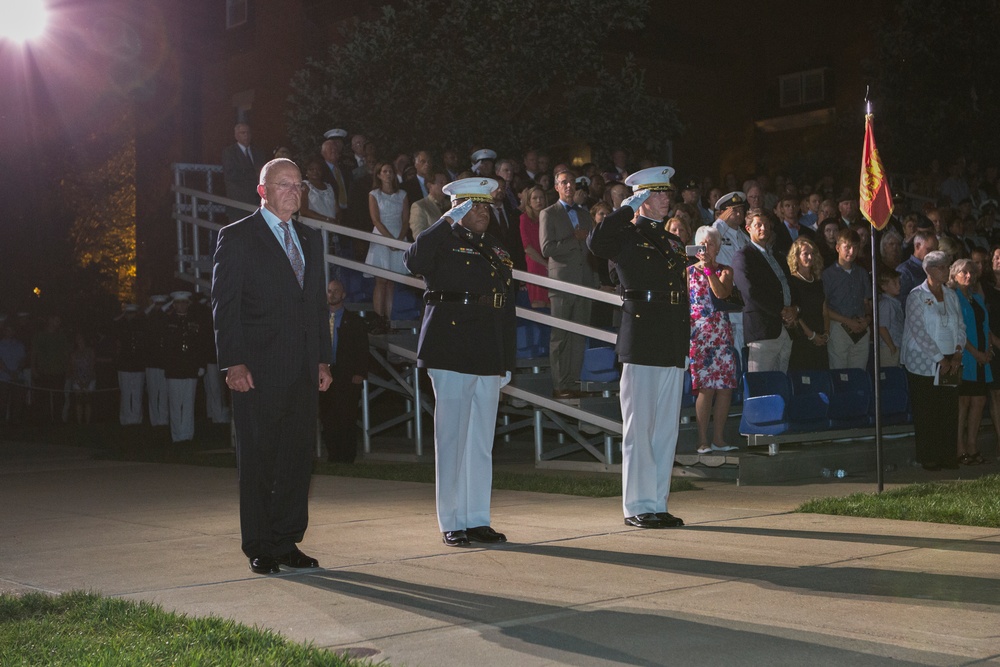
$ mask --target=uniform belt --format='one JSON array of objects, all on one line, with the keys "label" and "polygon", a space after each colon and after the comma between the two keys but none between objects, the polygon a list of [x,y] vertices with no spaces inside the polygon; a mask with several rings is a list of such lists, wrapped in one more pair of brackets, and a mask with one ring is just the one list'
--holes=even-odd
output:
[{"label": "uniform belt", "polygon": [[499,309],[504,307],[506,303],[506,295],[502,293],[497,293],[485,295],[463,292],[432,291],[425,294],[424,301],[429,304],[444,303],[457,303],[467,305],[481,305],[488,306]]},{"label": "uniform belt", "polygon": [[645,302],[664,302],[676,305],[687,303],[687,293],[684,291],[658,291],[636,290],[624,290],[623,300]]}]

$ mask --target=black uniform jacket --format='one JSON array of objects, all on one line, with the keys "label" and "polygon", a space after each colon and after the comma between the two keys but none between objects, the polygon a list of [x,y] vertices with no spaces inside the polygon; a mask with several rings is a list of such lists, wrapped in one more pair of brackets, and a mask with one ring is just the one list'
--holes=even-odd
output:
[{"label": "black uniform jacket", "polygon": [[205,344],[204,323],[195,315],[189,313],[183,317],[173,312],[167,316],[164,333],[164,363],[165,377],[169,379],[192,379],[198,377],[199,370],[206,367],[208,355]]},{"label": "black uniform jacket", "polygon": [[683,368],[690,344],[690,320],[684,247],[680,239],[666,231],[662,223],[642,217],[633,225],[633,209],[625,205],[610,215],[593,229],[588,239],[588,247],[599,258],[614,260],[623,295],[627,296],[630,291],[646,291],[654,293],[650,302],[627,298],[623,303],[623,315],[616,350],[622,362],[642,365]]},{"label": "black uniform jacket", "polygon": [[498,241],[487,234],[480,237],[456,223],[452,225],[448,218],[442,218],[422,233],[404,254],[404,264],[412,273],[423,276],[427,288],[426,297],[441,292],[447,295],[467,294],[485,297],[489,300],[503,296],[504,304],[498,308],[492,304],[466,304],[453,302],[427,303],[420,333],[418,348],[418,366],[476,375],[503,375],[515,368],[515,337],[516,319],[510,257]]}]

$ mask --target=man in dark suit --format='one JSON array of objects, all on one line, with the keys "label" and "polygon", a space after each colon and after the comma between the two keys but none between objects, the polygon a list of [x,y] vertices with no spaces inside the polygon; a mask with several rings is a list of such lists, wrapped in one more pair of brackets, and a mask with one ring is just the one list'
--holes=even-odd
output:
[{"label": "man in dark suit", "polygon": [[505,250],[486,232],[489,221],[488,207],[497,182],[479,177],[456,180],[443,190],[452,198],[453,208],[419,236],[404,254],[404,263],[411,272],[423,276],[427,289],[425,296],[426,307],[418,345],[418,367],[425,368],[432,382],[436,402],[434,415],[437,519],[445,545],[457,547],[469,546],[471,542],[492,544],[505,542],[507,537],[490,527],[490,503],[492,479],[492,453],[500,390],[510,380],[515,364],[515,311],[511,261]]},{"label": "man in dark suit", "polygon": [[779,201],[776,207],[775,212],[781,223],[776,225],[774,231],[773,251],[777,256],[786,257],[793,243],[800,236],[806,236],[815,242],[815,231],[810,228],[799,223],[799,207],[797,198],[786,193]]},{"label": "man in dark suit", "polygon": [[318,567],[317,561],[298,550],[308,522],[307,505],[317,418],[316,388],[324,392],[330,385],[331,342],[324,286],[323,247],[320,232],[290,219],[300,206],[303,176],[293,161],[279,158],[264,165],[258,187],[262,206],[254,214],[220,230],[215,258],[212,298],[219,368],[226,370],[226,384],[231,388],[237,444],[242,545],[253,572],[261,574],[278,573],[280,564],[292,567]]},{"label": "man in dark suit", "polygon": [[[574,203],[575,175],[566,169],[556,174],[555,185],[560,200],[541,211],[539,218],[539,235],[541,254],[548,259],[548,277],[587,287],[598,288],[598,280],[588,261],[587,238],[593,226],[593,220],[588,211]],[[550,345],[550,361],[554,397],[559,399],[578,398],[580,394],[580,376],[586,342],[583,336],[554,327],[551,332]],[[591,316],[591,300],[562,291],[550,290],[551,314],[556,317],[574,322],[589,323]]]},{"label": "man in dark suit", "polygon": [[[245,123],[237,123],[233,131],[237,142],[224,148],[222,156],[223,173],[227,197],[247,204],[258,205],[259,198],[256,192],[260,169],[265,161],[264,153],[252,147],[250,126]],[[226,212],[232,222],[247,216],[247,210],[229,207]]]},{"label": "man in dark suit", "polygon": [[622,443],[623,505],[625,525],[648,529],[683,527],[683,521],[667,511],[674,455],[677,441],[686,357],[691,346],[685,248],[680,239],[664,229],[664,220],[669,211],[672,167],[662,166],[641,170],[627,177],[626,183],[636,193],[622,202],[622,208],[606,217],[591,233],[587,245],[598,258],[613,260],[623,293],[622,320],[616,350],[623,365],[620,396],[624,427]]},{"label": "man in dark suit", "polygon": [[492,195],[493,201],[490,212],[490,222],[487,232],[498,240],[511,257],[515,270],[527,271],[526,257],[519,225],[520,213],[508,203],[506,193],[508,184],[503,177],[493,176],[499,185]]},{"label": "man in dark suit", "polygon": [[353,463],[356,457],[357,439],[357,422],[363,383],[368,371],[368,330],[358,314],[344,309],[346,290],[339,280],[331,280],[327,287],[327,299],[332,346],[332,361],[330,367],[332,381],[330,390],[319,394],[319,407],[323,438],[330,462]]},{"label": "man in dark suit", "polygon": [[417,172],[413,177],[405,179],[401,184],[401,188],[406,192],[408,200],[411,204],[424,198],[429,194],[429,190],[427,180],[431,175],[431,171],[433,167],[433,161],[429,152],[425,150],[420,150],[414,156],[414,166]]},{"label": "man in dark suit", "polygon": [[744,338],[749,350],[747,371],[777,370],[787,372],[791,348],[791,340],[785,327],[796,320],[797,308],[791,305],[789,278],[790,274],[784,257],[776,256],[771,246],[773,220],[769,214],[758,208],[749,211],[745,220],[751,243],[736,253],[733,260],[734,280],[744,300],[743,318]]}]

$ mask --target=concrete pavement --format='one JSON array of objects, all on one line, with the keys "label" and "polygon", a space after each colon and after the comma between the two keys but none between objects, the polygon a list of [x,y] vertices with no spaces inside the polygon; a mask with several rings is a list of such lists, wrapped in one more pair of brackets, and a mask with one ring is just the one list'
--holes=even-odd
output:
[{"label": "concrete pavement", "polygon": [[847,482],[779,487],[738,487],[733,483],[696,481],[701,490],[673,494],[669,508],[689,525],[679,530],[644,531],[623,526],[620,501],[495,490],[492,523],[512,541],[497,548],[450,549],[435,530],[433,485],[318,476],[313,480],[310,529],[301,548],[319,559],[323,568],[264,577],[251,574],[240,551],[235,470],[206,467],[96,461],[77,448],[0,444],[0,588],[1,592],[92,590],[106,595],[151,601],[193,616],[215,615],[274,629],[289,638],[399,666],[494,665],[899,665],[1000,664],[1000,530],[909,522],[789,513],[805,498],[872,489],[872,485]]}]

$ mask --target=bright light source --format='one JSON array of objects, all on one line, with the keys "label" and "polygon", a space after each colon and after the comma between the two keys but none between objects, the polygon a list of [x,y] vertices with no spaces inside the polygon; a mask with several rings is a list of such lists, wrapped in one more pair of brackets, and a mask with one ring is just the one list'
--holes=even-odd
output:
[{"label": "bright light source", "polygon": [[3,18],[0,22],[0,40],[7,39],[19,42],[25,42],[40,36],[46,27],[48,13],[45,0],[20,0],[19,2],[3,3],[8,5],[5,9]]}]

